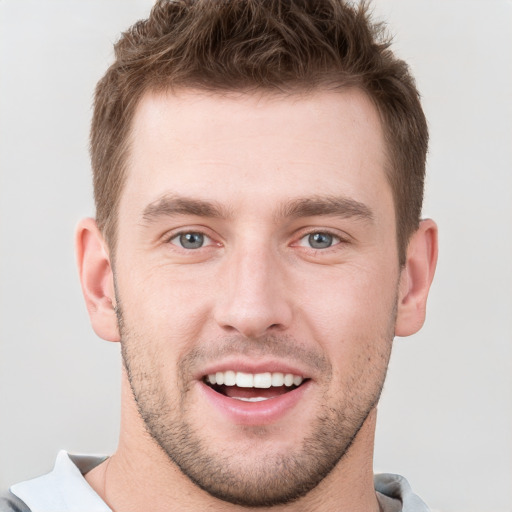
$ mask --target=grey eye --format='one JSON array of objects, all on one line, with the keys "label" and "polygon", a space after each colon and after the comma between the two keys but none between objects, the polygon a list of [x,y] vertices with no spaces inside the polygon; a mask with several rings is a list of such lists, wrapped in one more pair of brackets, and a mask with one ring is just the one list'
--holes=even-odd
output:
[{"label": "grey eye", "polygon": [[205,241],[205,236],[200,233],[191,232],[189,233],[183,233],[174,238],[179,242],[180,246],[186,249],[196,249],[200,248],[204,245]]},{"label": "grey eye", "polygon": [[319,232],[315,233],[308,234],[308,242],[311,247],[317,249],[323,249],[331,247],[333,244],[334,238],[332,234],[326,233]]}]

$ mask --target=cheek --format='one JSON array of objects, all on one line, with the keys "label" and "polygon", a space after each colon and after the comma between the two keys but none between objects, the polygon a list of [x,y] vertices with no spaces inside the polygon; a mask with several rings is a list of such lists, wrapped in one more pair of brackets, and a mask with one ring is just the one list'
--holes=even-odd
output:
[{"label": "cheek", "polygon": [[133,261],[133,266],[137,271],[125,269],[125,274],[121,273],[116,286],[126,326],[139,337],[149,341],[161,355],[172,353],[175,357],[186,352],[195,341],[199,339],[208,314],[208,301],[211,296],[206,277],[177,267],[153,266],[144,271]]},{"label": "cheek", "polygon": [[348,361],[361,357],[367,352],[372,352],[375,344],[389,343],[393,336],[398,280],[398,269],[394,276],[387,267],[387,272],[377,268],[352,266],[339,269],[321,281],[329,285],[321,285],[319,279],[312,279],[304,283],[308,292],[301,303],[301,315],[307,323],[314,337],[336,360]]}]

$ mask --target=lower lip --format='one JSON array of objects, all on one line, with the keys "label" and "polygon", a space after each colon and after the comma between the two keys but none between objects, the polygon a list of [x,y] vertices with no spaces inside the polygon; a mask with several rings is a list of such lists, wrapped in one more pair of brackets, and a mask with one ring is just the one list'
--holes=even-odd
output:
[{"label": "lower lip", "polygon": [[203,395],[210,404],[228,418],[232,422],[239,425],[268,425],[277,421],[283,417],[294,408],[303,397],[310,385],[310,381],[307,381],[300,386],[279,396],[262,401],[256,402],[248,402],[228,397],[215,391],[203,382],[199,382],[199,387]]}]

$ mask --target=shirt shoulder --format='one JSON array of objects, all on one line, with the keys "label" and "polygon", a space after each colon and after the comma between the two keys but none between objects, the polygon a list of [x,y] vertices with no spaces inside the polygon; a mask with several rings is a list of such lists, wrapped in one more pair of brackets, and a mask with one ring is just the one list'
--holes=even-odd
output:
[{"label": "shirt shoulder", "polygon": [[[401,508],[397,509],[403,512],[430,512],[430,510],[420,497],[413,492],[410,485],[406,479],[400,475],[390,474],[378,474],[374,476],[375,490],[380,493],[385,497],[395,500],[401,501]],[[385,512],[390,512],[394,509],[384,506]],[[385,505],[386,500],[382,500],[381,505]]]},{"label": "shirt shoulder", "polygon": [[30,512],[29,508],[23,501],[13,494],[8,491],[0,494],[0,512]]}]

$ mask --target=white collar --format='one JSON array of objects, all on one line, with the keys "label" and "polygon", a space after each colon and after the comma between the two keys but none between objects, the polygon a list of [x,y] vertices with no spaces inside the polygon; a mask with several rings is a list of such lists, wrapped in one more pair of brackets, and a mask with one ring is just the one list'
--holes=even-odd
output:
[{"label": "white collar", "polygon": [[11,487],[10,491],[26,503],[32,512],[113,512],[109,508],[87,482],[83,476],[88,471],[104,461],[107,457],[71,455],[64,451],[59,451],[53,471],[43,476],[16,484]]}]

